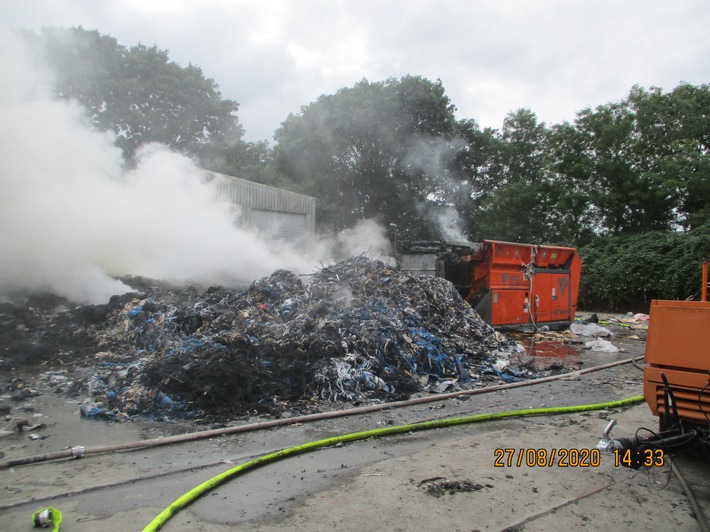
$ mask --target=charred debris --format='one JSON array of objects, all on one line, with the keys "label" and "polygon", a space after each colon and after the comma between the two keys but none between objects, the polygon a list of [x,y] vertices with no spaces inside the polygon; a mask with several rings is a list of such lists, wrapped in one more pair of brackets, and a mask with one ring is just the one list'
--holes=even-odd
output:
[{"label": "charred debris", "polygon": [[[513,367],[508,356],[519,348],[514,341],[494,330],[463,300],[449,280],[400,272],[378,260],[357,256],[302,277],[281,269],[243,289],[176,287],[140,278],[123,278],[137,291],[112,298],[108,304],[75,307],[58,298],[38,298],[23,306],[0,304],[0,338],[6,350],[1,355],[5,369],[25,355],[27,364],[47,360],[52,370],[43,372],[39,380],[59,390],[87,400],[81,410],[86,417],[116,420],[142,414],[162,419],[240,417],[257,413],[273,415],[317,410],[324,404],[400,400],[419,392],[445,392],[541,375],[527,367]],[[31,389],[28,383],[11,382],[14,392]]]}]

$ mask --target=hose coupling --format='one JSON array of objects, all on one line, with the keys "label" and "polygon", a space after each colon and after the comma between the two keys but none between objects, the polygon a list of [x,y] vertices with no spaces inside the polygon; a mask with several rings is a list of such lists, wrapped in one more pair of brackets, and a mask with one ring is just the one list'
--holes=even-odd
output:
[{"label": "hose coupling", "polygon": [[611,439],[611,431],[617,423],[617,419],[612,419],[607,425],[602,434],[602,439],[598,442],[596,447],[601,451],[607,453],[612,453],[615,449],[619,449],[621,445],[619,441]]},{"label": "hose coupling", "polygon": [[84,457],[86,453],[86,451],[85,446],[79,446],[81,445],[77,446],[73,446],[71,449],[72,453],[72,458],[79,459]]}]

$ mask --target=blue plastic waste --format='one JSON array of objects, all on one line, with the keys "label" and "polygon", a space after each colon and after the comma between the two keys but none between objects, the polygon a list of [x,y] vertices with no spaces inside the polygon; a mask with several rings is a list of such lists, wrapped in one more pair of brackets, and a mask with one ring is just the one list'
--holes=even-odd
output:
[{"label": "blue plastic waste", "polygon": [[174,402],[170,396],[160,391],[156,391],[154,396],[154,400],[160,407],[165,408],[169,410],[173,408]]},{"label": "blue plastic waste", "polygon": [[105,408],[99,407],[94,404],[90,404],[86,403],[81,406],[80,409],[81,416],[90,419],[113,421],[116,420],[116,414],[112,410]]}]

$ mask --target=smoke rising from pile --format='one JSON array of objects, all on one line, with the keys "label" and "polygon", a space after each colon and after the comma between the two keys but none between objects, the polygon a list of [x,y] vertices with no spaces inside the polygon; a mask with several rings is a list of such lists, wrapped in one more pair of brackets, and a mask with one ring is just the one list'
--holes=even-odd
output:
[{"label": "smoke rising from pile", "polygon": [[455,155],[455,153],[466,146],[465,140],[461,139],[426,138],[414,143],[407,155],[407,162],[411,167],[421,170],[435,192],[430,193],[429,204],[421,204],[417,206],[419,214],[430,221],[438,230],[440,237],[450,242],[463,243],[470,243],[469,238],[466,233],[464,221],[451,201],[453,195],[460,184],[450,177],[447,167],[447,160]]},{"label": "smoke rising from pile", "polygon": [[[284,267],[300,273],[312,273],[319,261],[332,255],[332,247],[322,241],[298,248],[310,250],[308,254],[260,240],[252,233],[235,227],[229,204],[217,200],[215,192],[200,179],[201,174],[191,161],[159,145],[144,146],[136,169],[125,172],[121,155],[110,135],[92,130],[79,104],[58,100],[51,95],[51,77],[34,67],[18,39],[0,29],[0,45],[5,52],[0,60],[5,82],[0,86],[0,148],[2,163],[0,170],[0,297],[27,291],[49,291],[77,302],[103,303],[111,296],[131,289],[114,277],[130,274],[181,282],[190,281],[215,284],[240,285]],[[353,239],[362,248],[347,250],[359,254],[372,245],[374,254],[387,250],[383,235],[365,223],[369,236]]]},{"label": "smoke rising from pile", "polygon": [[470,243],[469,239],[464,230],[464,222],[461,218],[457,210],[452,206],[444,206],[434,217],[441,234],[446,241],[458,243]]}]

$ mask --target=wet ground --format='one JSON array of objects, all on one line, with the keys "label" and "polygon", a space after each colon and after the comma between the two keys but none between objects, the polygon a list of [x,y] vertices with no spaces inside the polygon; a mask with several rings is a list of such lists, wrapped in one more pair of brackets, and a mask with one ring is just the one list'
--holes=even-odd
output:
[{"label": "wet ground", "polygon": [[[656,428],[657,422],[644,403],[632,407],[572,414],[507,419],[361,441],[299,455],[250,472],[224,484],[187,507],[166,524],[164,530],[334,530],[517,530],[592,529],[699,530],[682,489],[667,467],[642,473],[615,466],[612,456],[603,456],[598,467],[495,467],[496,449],[593,449],[610,418],[620,420],[612,435],[631,437],[640,426]],[[30,530],[29,516],[44,505],[58,508],[64,513],[63,531],[140,530],[179,496],[212,477],[250,459],[280,449],[341,434],[421,421],[511,410],[599,403],[642,394],[642,372],[631,363],[579,376],[575,371],[643,354],[644,339],[634,332],[619,327],[612,342],[622,350],[616,354],[587,351],[578,343],[532,340],[525,355],[535,364],[535,357],[550,358],[574,372],[563,380],[355,416],[213,438],[182,444],[108,454],[92,454],[83,459],[52,461],[0,470],[0,530]],[[58,451],[77,444],[92,448],[208,428],[190,423],[141,422],[117,423],[84,419],[79,414],[80,400],[45,390],[43,394],[9,402],[12,416],[20,414],[42,428],[0,438],[0,447],[6,460]],[[708,487],[709,463],[681,457],[677,462],[710,515]],[[437,497],[431,494],[448,485],[470,487]],[[19,375],[5,370],[0,375],[5,382]]]},{"label": "wet ground", "polygon": [[528,338],[524,335],[520,335],[515,338],[520,342],[524,349],[521,353],[516,356],[519,358],[524,357],[530,360],[533,368],[537,370],[541,370],[556,365],[568,368],[579,366],[582,360],[578,352],[579,346],[569,342],[565,342],[546,340],[537,340]]}]

